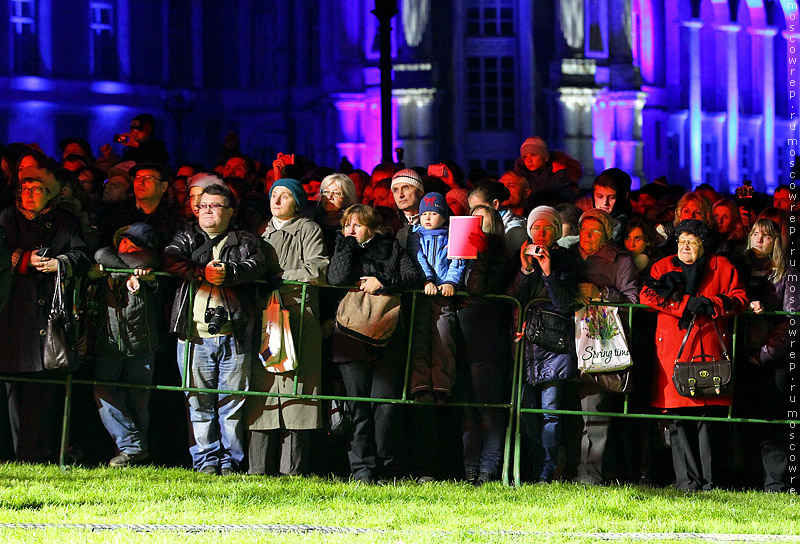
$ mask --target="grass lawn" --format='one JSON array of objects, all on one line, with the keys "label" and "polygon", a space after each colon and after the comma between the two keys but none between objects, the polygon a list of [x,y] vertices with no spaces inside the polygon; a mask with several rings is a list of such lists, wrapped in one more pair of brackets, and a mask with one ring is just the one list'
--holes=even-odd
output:
[{"label": "grass lawn", "polygon": [[[31,542],[323,542],[568,542],[593,540],[566,534],[603,532],[797,534],[800,542],[800,512],[794,495],[720,491],[686,494],[670,489],[653,489],[633,486],[591,487],[569,484],[533,485],[511,489],[495,483],[476,489],[464,483],[442,482],[422,485],[405,481],[382,487],[312,478],[279,478],[248,476],[214,477],[181,469],[133,468],[124,470],[74,468],[64,472],[55,466],[0,464],[0,523],[242,525],[305,525],[383,530],[357,534],[254,532],[140,532],[125,530],[91,532],[86,529],[55,528],[33,529],[0,528],[0,542]],[[499,531],[546,532],[554,535],[504,534]]]}]

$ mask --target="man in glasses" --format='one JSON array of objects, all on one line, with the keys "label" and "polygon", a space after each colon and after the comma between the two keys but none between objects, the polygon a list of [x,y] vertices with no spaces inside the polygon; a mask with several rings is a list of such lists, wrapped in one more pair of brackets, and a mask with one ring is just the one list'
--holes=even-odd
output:
[{"label": "man in glasses", "polygon": [[106,244],[110,244],[115,232],[121,227],[140,222],[145,223],[154,228],[158,236],[159,250],[164,248],[184,222],[180,216],[171,212],[167,200],[164,196],[169,187],[171,173],[168,166],[158,163],[140,163],[128,169],[128,176],[132,180],[134,196],[116,205],[105,207],[101,213],[99,223],[102,238]]},{"label": "man in glasses", "polygon": [[[213,183],[205,188],[198,205],[198,223],[177,233],[165,250],[163,260],[165,270],[184,280],[174,297],[170,329],[179,336],[177,360],[184,384],[190,387],[234,391],[248,391],[255,315],[253,281],[265,277],[268,266],[259,238],[245,231],[233,229],[230,224],[235,212],[235,198],[229,188]],[[186,395],[189,408],[189,418],[194,437],[190,451],[195,470],[210,474],[228,475],[240,470],[244,459],[243,415],[245,396],[225,393],[214,394],[191,392]],[[190,323],[186,316],[190,311],[192,316]]]}]

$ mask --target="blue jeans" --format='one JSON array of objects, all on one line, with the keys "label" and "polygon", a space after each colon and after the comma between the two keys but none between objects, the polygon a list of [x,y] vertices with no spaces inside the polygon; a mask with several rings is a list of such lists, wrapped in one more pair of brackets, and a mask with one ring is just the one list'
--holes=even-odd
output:
[{"label": "blue jeans", "polygon": [[[148,452],[147,434],[149,426],[149,406],[150,390],[146,389],[96,385],[94,389],[94,395],[102,422],[114,441],[119,451],[130,455]],[[128,357],[98,356],[95,366],[95,380],[103,382],[115,382],[140,385],[151,385],[153,376],[154,353],[149,352]]]},{"label": "blue jeans", "polygon": [[[186,392],[189,409],[189,417],[194,437],[194,443],[190,448],[194,469],[200,470],[208,466],[237,469],[244,459],[243,416],[245,397],[240,395]],[[250,354],[236,352],[234,338],[229,335],[210,338],[195,339],[190,352],[190,387],[237,391],[249,390]],[[178,340],[177,358],[182,380],[184,380],[184,354],[186,341]]]},{"label": "blue jeans", "polygon": [[[557,468],[560,439],[560,426],[561,420],[559,414],[522,414],[522,431],[530,448],[535,451],[534,476],[541,481],[551,481]],[[560,409],[562,394],[566,382],[562,380],[555,380],[534,385],[524,384],[523,389],[522,405],[527,408],[550,409]]]}]

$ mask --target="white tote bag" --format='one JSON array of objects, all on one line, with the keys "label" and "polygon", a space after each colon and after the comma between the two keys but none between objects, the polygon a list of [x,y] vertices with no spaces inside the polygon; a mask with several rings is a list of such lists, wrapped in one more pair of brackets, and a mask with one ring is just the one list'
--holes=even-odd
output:
[{"label": "white tote bag", "polygon": [[589,305],[583,307],[576,311],[575,318],[575,338],[578,369],[588,373],[607,372],[621,370],[633,365],[617,307]]},{"label": "white tote bag", "polygon": [[298,363],[290,324],[289,311],[284,308],[279,294],[276,289],[271,295],[267,306],[262,315],[262,336],[259,357],[266,370],[273,373],[283,373],[295,370]]}]

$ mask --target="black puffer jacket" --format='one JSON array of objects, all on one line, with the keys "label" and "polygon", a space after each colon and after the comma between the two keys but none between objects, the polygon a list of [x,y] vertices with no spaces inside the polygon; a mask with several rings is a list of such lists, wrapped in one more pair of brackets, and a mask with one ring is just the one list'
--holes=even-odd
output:
[{"label": "black puffer jacket", "polygon": [[[96,340],[97,355],[130,356],[154,351],[159,347],[161,336],[159,283],[140,280],[140,291],[135,295],[129,292],[126,286],[127,274],[113,273],[110,278],[102,278],[99,282],[103,311],[99,313]],[[96,262],[108,268],[158,268],[159,260],[155,251],[147,249],[131,253],[119,254],[111,247],[99,249],[95,254]]]},{"label": "black puffer jacket", "polygon": [[[266,249],[259,238],[247,232],[230,230],[219,257],[226,267],[226,276],[222,287],[233,325],[237,350],[240,354],[249,347],[253,338],[255,303],[255,285],[246,285],[264,278],[269,267]],[[211,239],[197,224],[185,228],[177,233],[170,244],[165,248],[163,256],[163,269],[184,280],[176,293],[170,321],[170,331],[183,336],[187,336],[187,317],[189,298],[189,287],[194,281],[198,284],[203,281],[206,264],[212,260],[212,248],[210,248],[192,261],[191,254]],[[272,251],[272,260],[277,259]]]},{"label": "black puffer jacket", "polygon": [[333,285],[355,285],[362,276],[374,276],[384,285],[376,294],[389,294],[403,290],[417,287],[422,279],[421,271],[411,260],[395,238],[377,234],[362,247],[354,237],[348,237],[338,233],[336,240],[335,250],[329,266],[328,281]]}]

